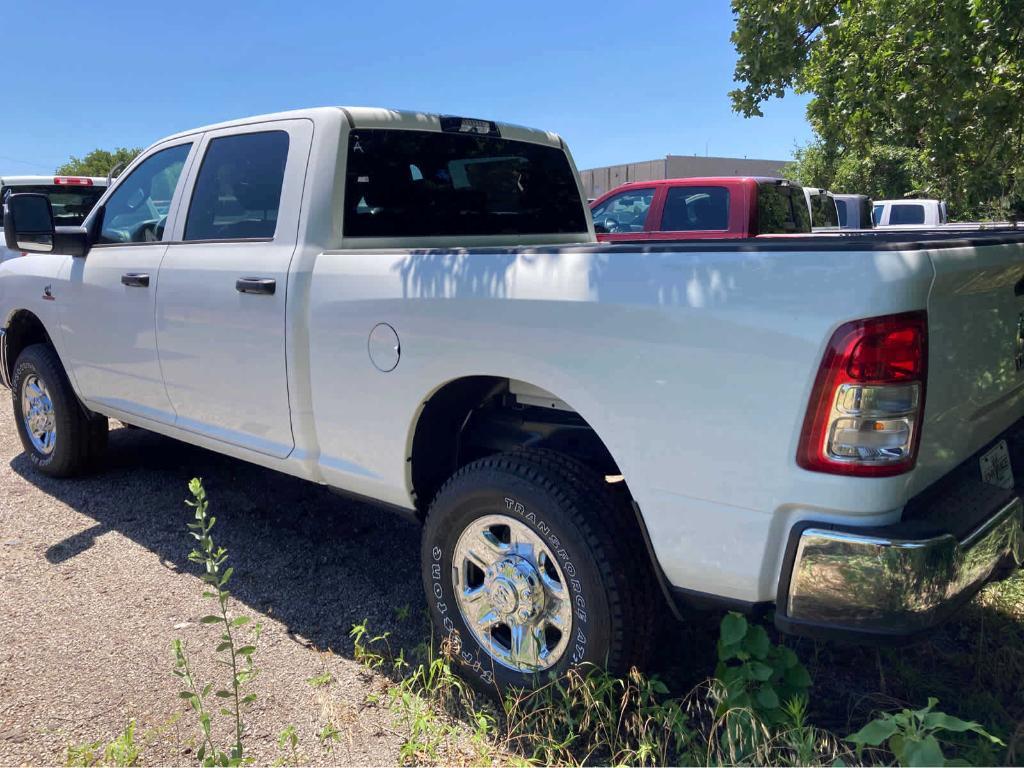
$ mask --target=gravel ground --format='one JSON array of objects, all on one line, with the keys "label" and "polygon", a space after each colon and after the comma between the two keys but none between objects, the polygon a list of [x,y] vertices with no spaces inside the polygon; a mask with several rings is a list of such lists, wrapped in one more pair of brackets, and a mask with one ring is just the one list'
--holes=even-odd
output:
[{"label": "gravel ground", "polygon": [[[109,458],[100,473],[83,479],[56,481],[34,472],[23,455],[8,405],[0,410],[0,765],[64,763],[67,745],[113,739],[133,717],[144,764],[191,764],[196,725],[172,673],[171,640],[184,639],[202,679],[225,678],[210,654],[218,632],[197,623],[209,610],[195,566],[186,559],[191,546],[185,527],[191,515],[183,503],[191,476],[203,477],[217,521],[214,538],[231,553],[233,609],[264,623],[258,654],[257,702],[249,718],[248,748],[262,765],[281,757],[276,736],[290,723],[297,728],[303,761],[322,764],[395,764],[400,742],[387,711],[366,704],[367,695],[386,686],[385,678],[370,674],[352,659],[351,625],[367,618],[373,631],[391,630],[400,646],[411,648],[426,637],[425,609],[417,570],[419,528],[389,513],[339,497],[326,489],[139,430],[112,429]],[[343,734],[331,753],[321,748],[315,734],[330,720]],[[329,670],[336,682],[316,689],[306,679]]]}]

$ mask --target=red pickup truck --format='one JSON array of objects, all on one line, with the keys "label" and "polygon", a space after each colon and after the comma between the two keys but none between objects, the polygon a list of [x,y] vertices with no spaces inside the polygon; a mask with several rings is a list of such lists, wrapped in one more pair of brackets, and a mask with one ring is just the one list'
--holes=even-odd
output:
[{"label": "red pickup truck", "polygon": [[604,241],[630,241],[696,239],[729,239],[811,232],[810,216],[802,187],[783,179],[759,177],[697,177],[626,183],[612,190],[590,204],[598,240]]}]

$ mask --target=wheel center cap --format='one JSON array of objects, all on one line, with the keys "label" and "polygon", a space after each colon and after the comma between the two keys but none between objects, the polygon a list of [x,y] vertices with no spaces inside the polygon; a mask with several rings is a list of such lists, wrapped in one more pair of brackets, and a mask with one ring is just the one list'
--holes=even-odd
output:
[{"label": "wheel center cap", "polygon": [[524,558],[517,556],[508,556],[496,563],[493,568],[488,570],[484,585],[492,607],[501,616],[510,623],[522,623],[536,616],[543,610],[544,594],[540,578],[535,567]]}]

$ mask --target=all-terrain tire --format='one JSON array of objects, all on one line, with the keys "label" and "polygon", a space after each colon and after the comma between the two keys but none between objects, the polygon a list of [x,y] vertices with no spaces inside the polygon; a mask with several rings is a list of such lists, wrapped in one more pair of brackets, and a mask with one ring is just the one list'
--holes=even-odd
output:
[{"label": "all-terrain tire", "polygon": [[[47,344],[35,344],[24,349],[15,362],[12,385],[14,415],[18,433],[28,459],[37,470],[52,477],[70,477],[92,468],[106,450],[108,435],[108,420],[104,417],[87,412],[76,396],[55,350]],[[33,378],[38,379],[45,386],[52,408],[56,436],[51,450],[47,452],[39,449],[33,444],[23,411],[22,398],[26,383]]]},{"label": "all-terrain tire", "polygon": [[[480,689],[501,692],[511,686],[533,688],[579,664],[595,664],[619,675],[633,665],[642,666],[649,654],[661,598],[632,509],[623,497],[590,468],[572,458],[552,451],[529,449],[491,456],[462,467],[440,490],[430,507],[423,533],[421,553],[424,585],[432,620],[443,638],[448,639],[465,676]],[[464,531],[476,521],[491,514],[508,516],[540,537],[560,568],[573,604],[569,644],[557,661],[541,670],[518,670],[498,661],[469,630],[459,602],[454,564],[455,549]]]}]

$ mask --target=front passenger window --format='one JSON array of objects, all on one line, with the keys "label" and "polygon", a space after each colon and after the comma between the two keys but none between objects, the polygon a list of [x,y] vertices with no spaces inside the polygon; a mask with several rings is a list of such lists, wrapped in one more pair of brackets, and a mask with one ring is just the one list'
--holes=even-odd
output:
[{"label": "front passenger window", "polygon": [[146,159],[119,183],[104,206],[101,232],[97,242],[110,244],[148,242],[159,241],[163,239],[167,216],[173,195],[192,145],[186,142],[157,152]]}]

